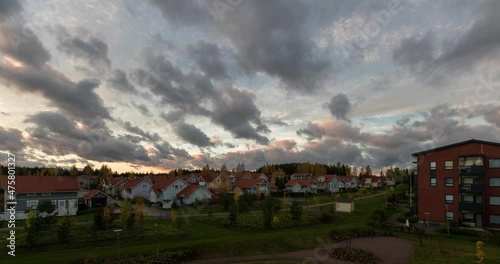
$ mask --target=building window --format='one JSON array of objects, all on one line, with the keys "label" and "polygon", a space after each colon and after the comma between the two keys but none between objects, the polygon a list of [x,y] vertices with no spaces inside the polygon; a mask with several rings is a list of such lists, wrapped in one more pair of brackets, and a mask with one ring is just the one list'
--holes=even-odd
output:
[{"label": "building window", "polygon": [[50,193],[42,193],[42,196],[49,196],[52,194]]},{"label": "building window", "polygon": [[437,178],[430,178],[430,185],[431,187],[435,187],[437,182],[436,179]]},{"label": "building window", "polygon": [[147,187],[146,183],[145,185],[144,183],[143,188],[146,189]]},{"label": "building window", "polygon": [[444,179],[445,181],[445,186],[448,187],[453,187],[454,183],[453,178],[446,178]]},{"label": "building window", "polygon": [[453,195],[445,195],[445,203],[450,204],[454,203],[453,202]]},{"label": "building window", "polygon": [[464,213],[463,215],[463,219],[467,221],[473,221],[474,219],[474,214],[472,213]]},{"label": "building window", "polygon": [[464,184],[474,184],[474,179],[471,177],[464,177],[463,179],[462,177],[463,183]]},{"label": "building window", "polygon": [[445,169],[448,170],[452,170],[453,168],[453,161],[445,161]]},{"label": "building window", "polygon": [[436,162],[430,162],[430,169],[432,170],[436,170]]},{"label": "building window", "polygon": [[489,199],[489,203],[490,205],[494,205],[496,206],[500,205],[500,196],[490,196]]},{"label": "building window", "polygon": [[500,215],[490,215],[490,224],[500,224]]},{"label": "building window", "polygon": [[27,207],[28,209],[32,209],[36,210],[38,205],[38,200],[28,200],[27,203]]},{"label": "building window", "polygon": [[500,159],[489,159],[489,168],[500,168]]},{"label": "building window", "polygon": [[474,196],[470,195],[464,195],[463,198],[463,202],[466,203],[473,203],[474,201]]},{"label": "building window", "polygon": [[445,213],[445,216],[446,220],[453,220],[454,218],[454,213],[453,211],[449,211]]},{"label": "building window", "polygon": [[500,187],[500,178],[489,178],[489,187]]},{"label": "building window", "polygon": [[36,196],[36,193],[27,193],[27,196]]},{"label": "building window", "polygon": [[51,200],[52,205],[57,206],[57,200]]},{"label": "building window", "polygon": [[483,157],[477,156],[479,157],[460,157],[459,160],[459,166],[462,167],[478,166],[482,166],[483,164]]}]

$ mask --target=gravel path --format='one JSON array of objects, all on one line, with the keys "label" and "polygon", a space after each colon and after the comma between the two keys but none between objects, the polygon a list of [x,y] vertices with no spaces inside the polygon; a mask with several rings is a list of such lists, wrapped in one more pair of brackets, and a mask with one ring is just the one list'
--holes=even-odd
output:
[{"label": "gravel path", "polygon": [[413,256],[415,250],[411,242],[400,238],[392,237],[363,237],[352,239],[329,245],[321,246],[314,249],[277,254],[260,255],[222,258],[210,260],[202,260],[191,262],[196,264],[229,263],[241,263],[259,261],[287,260],[292,261],[296,261],[302,263],[333,263],[340,264],[351,263],[333,259],[328,256],[328,251],[333,248],[346,246],[350,242],[351,247],[373,252],[379,259],[379,263],[384,264],[402,264],[407,263],[409,259]]}]

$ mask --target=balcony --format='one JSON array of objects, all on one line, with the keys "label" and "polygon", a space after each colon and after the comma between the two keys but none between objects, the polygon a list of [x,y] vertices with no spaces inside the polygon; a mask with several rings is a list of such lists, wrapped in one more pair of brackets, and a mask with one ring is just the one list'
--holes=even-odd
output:
[{"label": "balcony", "polygon": [[483,193],[484,187],[484,185],[482,184],[460,184],[459,189],[460,187],[460,192],[475,193]]},{"label": "balcony", "polygon": [[474,165],[472,166],[459,166],[459,174],[462,175],[484,175],[484,166],[480,165]]},{"label": "balcony", "polygon": [[483,204],[481,203],[463,203],[463,202],[459,204],[459,210],[462,211],[483,212]]}]

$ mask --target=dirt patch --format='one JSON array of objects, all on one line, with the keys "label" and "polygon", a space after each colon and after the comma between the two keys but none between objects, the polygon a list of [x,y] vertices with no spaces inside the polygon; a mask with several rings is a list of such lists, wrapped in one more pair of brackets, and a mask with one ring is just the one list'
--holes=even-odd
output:
[{"label": "dirt patch", "polygon": [[356,238],[313,249],[276,254],[259,255],[236,257],[221,258],[210,260],[199,260],[191,263],[203,264],[222,263],[239,263],[263,261],[281,260],[299,261],[302,263],[333,263],[340,264],[348,262],[332,259],[328,254],[329,250],[336,247],[344,247],[349,245],[353,248],[356,248],[372,252],[379,259],[379,263],[384,264],[400,264],[407,263],[409,259],[413,256],[415,250],[411,242],[400,238],[392,237],[364,237],[360,238]]}]

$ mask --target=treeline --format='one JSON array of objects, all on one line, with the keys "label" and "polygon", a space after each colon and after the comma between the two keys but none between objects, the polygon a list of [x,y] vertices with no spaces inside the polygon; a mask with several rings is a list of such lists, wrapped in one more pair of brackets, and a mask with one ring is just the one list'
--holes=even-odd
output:
[{"label": "treeline", "polygon": [[273,164],[266,164],[257,169],[257,172],[262,173],[275,173],[281,171],[287,175],[290,175],[294,173],[310,173],[313,175],[318,175],[333,174],[341,176],[348,176],[352,175],[352,167],[348,165],[340,164],[340,161],[336,164],[328,164],[328,165],[316,163],[295,163]]}]

